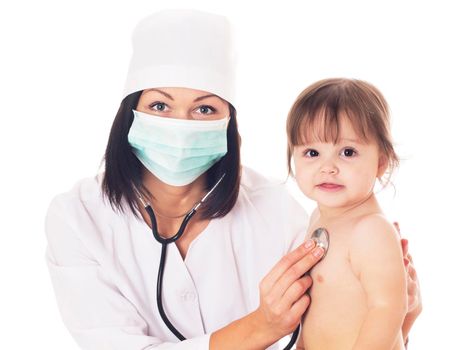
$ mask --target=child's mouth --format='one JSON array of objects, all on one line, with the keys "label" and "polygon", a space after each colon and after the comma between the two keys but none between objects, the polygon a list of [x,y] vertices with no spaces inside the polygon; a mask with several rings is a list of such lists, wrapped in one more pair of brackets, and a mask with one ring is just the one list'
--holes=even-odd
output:
[{"label": "child's mouth", "polygon": [[342,185],[331,183],[322,183],[316,186],[322,190],[332,192],[338,191],[344,188],[344,186]]}]

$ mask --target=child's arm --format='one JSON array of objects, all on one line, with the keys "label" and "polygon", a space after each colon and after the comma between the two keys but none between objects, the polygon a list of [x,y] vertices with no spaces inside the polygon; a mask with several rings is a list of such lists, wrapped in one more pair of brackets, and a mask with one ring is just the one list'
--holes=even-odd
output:
[{"label": "child's arm", "polygon": [[351,247],[350,256],[353,269],[360,279],[361,284],[367,296],[368,310],[355,343],[353,350],[370,350],[390,349],[401,336],[400,331],[407,307],[406,277],[402,259],[402,254],[399,239],[392,225],[379,215],[371,215],[361,220],[353,229],[354,241]]}]

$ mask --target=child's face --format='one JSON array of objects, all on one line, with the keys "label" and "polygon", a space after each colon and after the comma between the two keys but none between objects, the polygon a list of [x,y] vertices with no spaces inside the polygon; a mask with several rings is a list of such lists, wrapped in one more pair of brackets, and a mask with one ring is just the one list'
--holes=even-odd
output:
[{"label": "child's face", "polygon": [[386,166],[385,157],[381,157],[376,142],[371,141],[367,143],[356,134],[349,120],[345,117],[340,118],[340,132],[337,144],[324,142],[312,138],[307,144],[294,147],[293,156],[295,167],[295,178],[300,188],[305,195],[314,200],[320,205],[327,207],[349,207],[359,203],[365,199],[372,193],[376,178],[382,176]]}]

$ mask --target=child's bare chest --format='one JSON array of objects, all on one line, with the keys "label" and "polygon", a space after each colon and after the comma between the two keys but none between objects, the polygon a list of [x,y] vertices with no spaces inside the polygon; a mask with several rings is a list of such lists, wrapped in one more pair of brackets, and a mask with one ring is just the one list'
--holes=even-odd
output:
[{"label": "child's bare chest", "polygon": [[[355,273],[350,258],[350,247],[353,238],[346,226],[336,225],[328,228],[329,236],[329,248],[322,261],[313,268],[310,273],[313,279],[314,285],[314,289],[319,292],[338,294],[344,295],[353,292],[353,294],[362,293],[362,288],[359,280],[359,276]],[[312,232],[316,225],[309,231]]]},{"label": "child's bare chest", "polygon": [[354,339],[361,324],[367,308],[367,300],[358,275],[354,271],[349,254],[352,236],[350,232],[337,227],[327,227],[330,234],[330,242],[329,249],[324,259],[313,268],[310,273],[313,279],[313,285],[310,291],[311,301],[309,309],[304,318],[304,324],[310,331],[307,337],[312,344],[317,343],[321,339],[328,339],[327,343],[333,340],[339,332],[344,335],[344,339]]}]

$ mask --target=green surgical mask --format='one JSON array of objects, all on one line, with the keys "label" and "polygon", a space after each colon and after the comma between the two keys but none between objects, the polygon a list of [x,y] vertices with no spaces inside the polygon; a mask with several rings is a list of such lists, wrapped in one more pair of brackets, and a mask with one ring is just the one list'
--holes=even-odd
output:
[{"label": "green surgical mask", "polygon": [[159,179],[167,184],[174,186],[184,186],[194,181],[227,153],[227,129],[229,117],[218,120],[194,120],[178,119],[153,115],[140,112],[134,110],[134,119],[128,134],[128,140],[135,155],[148,170]]}]

